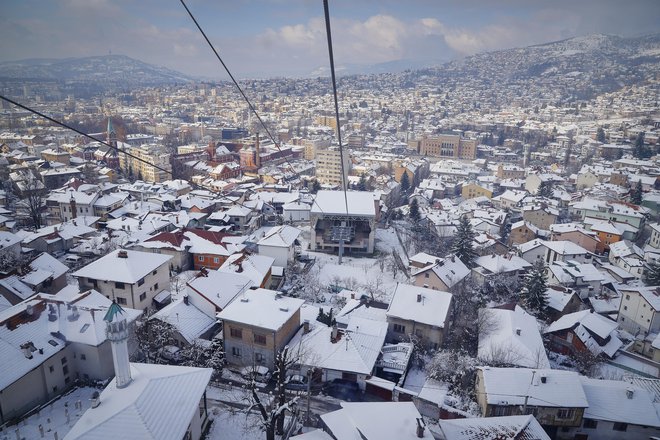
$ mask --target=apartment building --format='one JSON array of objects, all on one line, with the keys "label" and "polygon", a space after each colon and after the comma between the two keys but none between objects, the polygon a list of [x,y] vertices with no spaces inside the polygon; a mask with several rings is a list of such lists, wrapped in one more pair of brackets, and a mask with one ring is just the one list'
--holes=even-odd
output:
[{"label": "apartment building", "polygon": [[345,177],[342,182],[342,155],[337,147],[332,147],[316,151],[316,178],[323,184],[338,186],[344,188],[347,184],[347,177],[350,170],[350,159],[348,151],[343,151],[343,166],[345,173]]}]

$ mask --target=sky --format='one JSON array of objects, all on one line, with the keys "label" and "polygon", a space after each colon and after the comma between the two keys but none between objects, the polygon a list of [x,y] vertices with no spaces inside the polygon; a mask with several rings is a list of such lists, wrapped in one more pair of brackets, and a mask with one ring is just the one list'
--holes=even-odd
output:
[{"label": "sky", "polygon": [[[481,52],[537,44],[596,33],[625,36],[634,36],[659,32],[660,0],[329,0],[335,63],[340,69],[383,63],[412,62],[431,65]],[[60,58],[120,54],[196,76],[217,79],[227,79],[218,62],[178,0],[3,0],[0,9],[0,62],[31,58]],[[322,0],[185,0],[187,4],[234,75],[241,77],[306,76],[327,74],[329,65]]]}]

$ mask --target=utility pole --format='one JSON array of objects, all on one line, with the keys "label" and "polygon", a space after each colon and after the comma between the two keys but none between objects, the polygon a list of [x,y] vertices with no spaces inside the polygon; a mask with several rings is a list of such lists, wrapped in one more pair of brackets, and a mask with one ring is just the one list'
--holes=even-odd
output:
[{"label": "utility pole", "polygon": [[312,369],[308,367],[307,374],[307,392],[306,413],[306,425],[309,425],[310,421],[310,409],[311,389]]},{"label": "utility pole", "polygon": [[[524,416],[527,412],[527,408],[529,396],[529,386],[526,394],[523,407],[523,414]],[[530,384],[532,387],[534,383],[534,379],[536,371],[534,369],[532,372],[532,378]]]}]

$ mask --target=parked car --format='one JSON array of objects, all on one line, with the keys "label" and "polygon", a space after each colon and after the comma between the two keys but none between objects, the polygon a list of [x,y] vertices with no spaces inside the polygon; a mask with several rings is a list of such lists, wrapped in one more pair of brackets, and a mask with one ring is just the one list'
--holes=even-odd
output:
[{"label": "parked car", "polygon": [[291,390],[302,391],[306,391],[308,382],[307,377],[303,375],[296,374],[294,375],[290,375],[286,377],[285,382],[285,389]]},{"label": "parked car", "polygon": [[252,380],[253,379],[258,382],[266,383],[270,381],[272,375],[268,368],[264,366],[248,366],[241,369],[240,373],[242,377],[248,380]]},{"label": "parked car", "polygon": [[180,348],[176,346],[172,345],[166,345],[159,350],[159,353],[162,358],[174,362],[178,362],[180,358]]},{"label": "parked car", "polygon": [[323,389],[324,393],[342,400],[349,401],[358,401],[362,400],[360,387],[357,382],[354,382],[342,379],[335,379],[325,384]]}]

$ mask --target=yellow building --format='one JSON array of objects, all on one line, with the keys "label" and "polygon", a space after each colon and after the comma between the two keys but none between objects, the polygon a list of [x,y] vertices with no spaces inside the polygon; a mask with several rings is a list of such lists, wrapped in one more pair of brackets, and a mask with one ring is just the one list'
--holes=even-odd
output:
[{"label": "yellow building", "polygon": [[461,192],[462,197],[467,200],[478,197],[486,197],[489,199],[491,199],[493,195],[493,191],[489,189],[475,183],[470,183],[463,186]]},{"label": "yellow building", "polygon": [[132,173],[134,177],[146,182],[155,183],[159,183],[171,179],[171,173],[170,154],[166,152],[162,146],[153,144],[146,144],[139,147],[131,147],[127,144],[122,144],[121,148],[130,154],[135,157],[129,156],[120,152],[118,155],[120,162],[120,167],[124,172],[128,174]]}]

